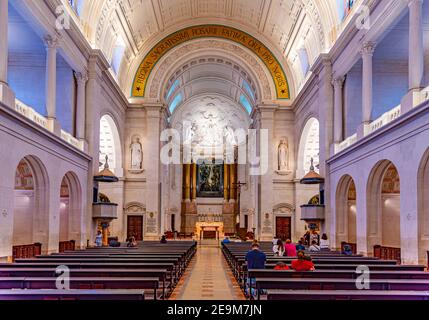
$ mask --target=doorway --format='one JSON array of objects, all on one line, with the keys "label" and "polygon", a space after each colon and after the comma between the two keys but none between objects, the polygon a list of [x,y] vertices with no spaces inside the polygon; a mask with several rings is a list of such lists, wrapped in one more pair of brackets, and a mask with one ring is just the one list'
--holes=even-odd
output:
[{"label": "doorway", "polygon": [[134,236],[137,241],[142,241],[143,239],[143,216],[129,216],[131,215],[127,216],[127,238]]},{"label": "doorway", "polygon": [[284,241],[287,239],[291,239],[291,217],[276,217],[276,238],[281,239]]}]

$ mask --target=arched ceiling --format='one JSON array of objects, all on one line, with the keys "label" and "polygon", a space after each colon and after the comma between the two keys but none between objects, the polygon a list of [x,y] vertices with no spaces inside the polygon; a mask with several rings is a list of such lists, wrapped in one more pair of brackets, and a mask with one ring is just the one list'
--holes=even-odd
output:
[{"label": "arched ceiling", "polygon": [[284,67],[290,69],[294,79],[287,79],[293,83],[292,87],[297,88],[301,85],[306,75],[301,69],[301,64],[299,60],[299,52],[304,47],[308,55],[309,64],[313,63],[319,54],[327,50],[332,44],[332,34],[339,22],[336,6],[337,0],[132,0],[101,0],[91,1],[79,0],[85,1],[81,15],[84,32],[92,44],[102,50],[108,59],[112,59],[117,43],[124,43],[124,54],[118,74],[119,83],[125,92],[125,78],[135,74],[136,70],[129,70],[137,65],[134,60],[141,59],[153,46],[172,32],[191,26],[211,23],[233,27],[251,34],[269,48]]},{"label": "arched ceiling", "polygon": [[195,96],[209,94],[215,94],[226,97],[240,105],[250,114],[256,103],[259,99],[259,89],[256,81],[253,75],[238,64],[229,59],[213,56],[202,56],[187,61],[180,66],[169,79],[164,91],[163,100],[170,108],[170,112],[173,113],[177,107],[191,99]]}]

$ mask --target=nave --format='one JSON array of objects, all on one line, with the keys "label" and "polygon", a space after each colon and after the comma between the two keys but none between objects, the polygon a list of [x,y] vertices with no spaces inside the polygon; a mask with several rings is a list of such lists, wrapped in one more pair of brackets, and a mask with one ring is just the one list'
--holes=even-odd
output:
[{"label": "nave", "polygon": [[319,252],[305,252],[311,257],[315,267],[315,271],[279,270],[275,268],[281,261],[290,267],[292,263],[297,257],[274,256],[272,252],[272,242],[260,242],[260,248],[267,256],[265,269],[248,269],[245,256],[251,247],[251,242],[234,242],[218,245],[216,240],[211,244],[199,244],[194,241],[169,241],[168,243],[146,242],[140,243],[137,248],[88,248],[84,250],[67,250],[61,254],[40,255],[30,259],[18,259],[12,264],[0,264],[0,300],[7,300],[208,300],[227,300],[234,301],[259,299],[266,300],[429,300],[429,274],[423,265],[403,265],[394,260],[388,260],[354,254],[350,255],[335,251]]}]

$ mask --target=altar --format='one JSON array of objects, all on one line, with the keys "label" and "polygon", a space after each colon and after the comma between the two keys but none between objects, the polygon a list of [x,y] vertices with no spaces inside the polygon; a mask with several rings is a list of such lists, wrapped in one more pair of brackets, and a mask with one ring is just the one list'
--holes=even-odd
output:
[{"label": "altar", "polygon": [[224,237],[224,229],[223,222],[197,222],[196,224],[195,231],[195,235],[197,238],[196,240],[210,239],[214,239],[218,240]]}]

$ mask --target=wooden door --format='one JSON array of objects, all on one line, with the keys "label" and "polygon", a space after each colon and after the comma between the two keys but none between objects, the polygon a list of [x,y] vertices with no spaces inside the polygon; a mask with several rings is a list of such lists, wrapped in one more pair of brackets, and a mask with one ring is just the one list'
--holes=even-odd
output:
[{"label": "wooden door", "polygon": [[127,238],[134,236],[137,241],[142,241],[143,239],[143,216],[128,216],[127,219]]},{"label": "wooden door", "polygon": [[276,217],[276,237],[283,240],[291,239],[291,217]]}]

